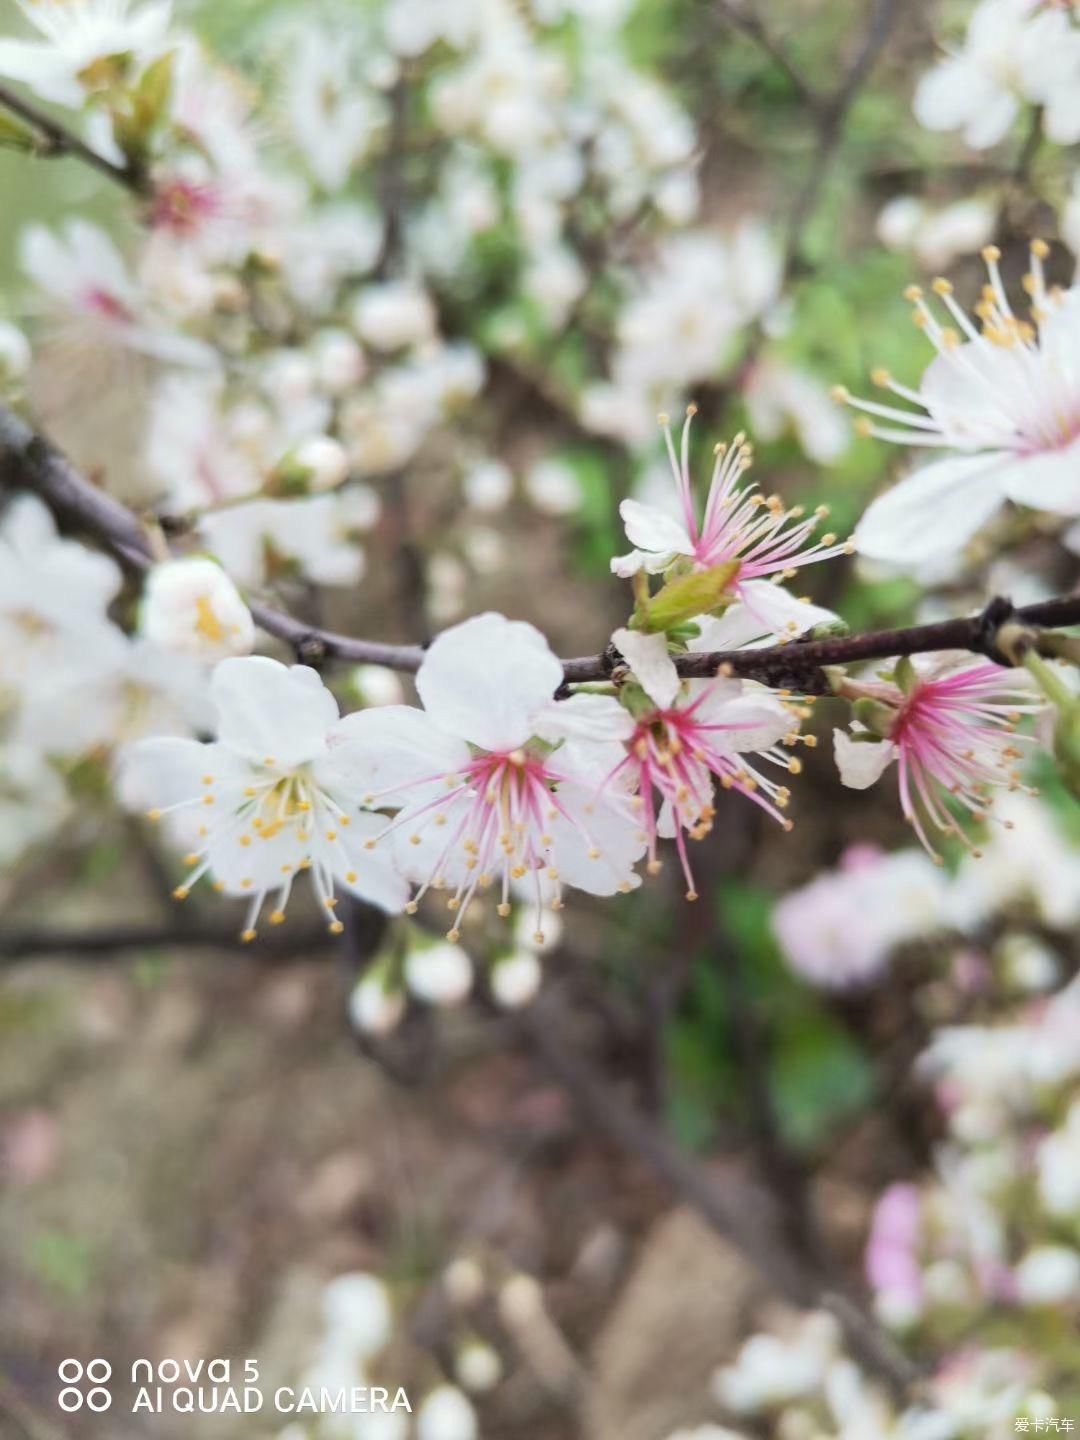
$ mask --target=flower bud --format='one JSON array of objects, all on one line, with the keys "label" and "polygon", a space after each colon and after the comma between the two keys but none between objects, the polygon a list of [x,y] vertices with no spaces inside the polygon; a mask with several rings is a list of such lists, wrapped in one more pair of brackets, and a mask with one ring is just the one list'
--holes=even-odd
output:
[{"label": "flower bud", "polygon": [[249,611],[231,579],[220,566],[208,558],[193,557],[166,562],[153,568],[147,577],[139,619],[140,632],[160,647],[210,663],[232,656],[250,653],[254,642],[254,625]]}]

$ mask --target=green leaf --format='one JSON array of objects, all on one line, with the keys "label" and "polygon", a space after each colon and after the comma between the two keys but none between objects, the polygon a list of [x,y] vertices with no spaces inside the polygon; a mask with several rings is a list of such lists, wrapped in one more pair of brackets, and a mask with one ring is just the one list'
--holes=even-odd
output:
[{"label": "green leaf", "polygon": [[635,612],[634,627],[648,633],[665,633],[678,625],[726,606],[735,599],[728,589],[739,568],[739,561],[728,561],[705,570],[682,575],[668,582]]},{"label": "green leaf", "polygon": [[772,1063],[771,1083],[780,1127],[785,1138],[799,1145],[812,1145],[820,1142],[841,1119],[867,1104],[873,1093],[873,1072],[868,1059],[852,1038],[826,1014],[803,1013],[791,1017],[775,1046]]}]

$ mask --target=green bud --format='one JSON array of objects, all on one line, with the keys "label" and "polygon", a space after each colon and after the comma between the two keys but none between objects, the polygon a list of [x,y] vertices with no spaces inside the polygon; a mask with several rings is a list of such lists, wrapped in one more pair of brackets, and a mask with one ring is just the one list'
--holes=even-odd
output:
[{"label": "green bud", "polygon": [[[856,699],[852,706],[853,717],[870,732],[872,737],[876,739],[888,738],[894,722],[896,713],[894,709],[881,701],[867,697]],[[857,733],[851,737],[857,740],[863,738]]]},{"label": "green bud", "polygon": [[1065,784],[1074,795],[1080,798],[1080,697],[1070,689],[1056,666],[1031,649],[1026,652],[1023,659],[1024,668],[1032,675],[1055,711],[1053,730],[1053,752]]},{"label": "green bud", "polygon": [[619,688],[619,699],[621,703],[635,719],[640,719],[656,709],[655,704],[638,683],[634,680],[629,680]]},{"label": "green bud", "polygon": [[850,632],[850,626],[843,620],[838,618],[832,621],[823,622],[813,627],[810,632],[810,639],[815,640],[822,640],[847,636]]},{"label": "green bud", "polygon": [[48,150],[48,143],[31,128],[15,117],[5,112],[0,112],[0,148],[12,149],[25,153],[39,152],[43,149]]},{"label": "green bud", "polygon": [[918,681],[918,676],[913,662],[910,656],[902,656],[898,661],[893,673],[894,682],[905,694],[909,694]]},{"label": "green bud", "polygon": [[694,571],[669,580],[656,594],[639,602],[631,622],[633,628],[652,634],[668,632],[686,621],[727,608],[735,600],[728,587],[739,569],[739,561],[729,561],[702,571]]}]

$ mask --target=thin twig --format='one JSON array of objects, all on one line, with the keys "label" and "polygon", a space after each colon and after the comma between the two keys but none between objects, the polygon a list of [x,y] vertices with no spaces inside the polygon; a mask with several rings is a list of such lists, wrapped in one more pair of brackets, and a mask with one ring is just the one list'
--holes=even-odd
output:
[{"label": "thin twig", "polygon": [[147,191],[146,179],[140,171],[130,164],[117,164],[99,153],[63,124],[5,85],[0,85],[0,105],[28,123],[37,133],[39,140],[36,154],[46,157],[70,157],[82,161],[135,195],[144,196]]},{"label": "thin twig", "polygon": [[796,267],[803,228],[816,208],[821,190],[842,137],[848,112],[870,73],[890,33],[900,0],[876,0],[860,46],[834,94],[824,105],[817,108],[817,144],[805,182],[797,195],[788,219],[783,268],[784,276],[790,278]]},{"label": "thin twig", "polygon": [[783,44],[773,36],[759,15],[735,0],[714,0],[715,10],[724,21],[751,39],[784,74],[796,95],[813,111],[817,111],[821,105],[821,99],[792,61]]},{"label": "thin twig", "polygon": [[[901,629],[736,651],[717,651],[676,657],[676,668],[683,678],[711,678],[722,670],[770,685],[816,695],[830,692],[824,667],[923,653],[956,650],[988,655],[1004,663],[993,647],[997,630],[1007,619],[1047,628],[1080,625],[1080,593],[1014,609],[1010,603],[997,598],[979,615]],[[98,538],[121,560],[141,572],[155,563],[143,527],[131,511],[84,479],[61,454],[7,407],[0,406],[0,485],[37,491],[54,510]],[[415,673],[423,662],[424,647],[359,639],[304,624],[292,616],[258,602],[249,603],[254,620],[263,630],[287,643],[300,661],[316,665],[329,661],[378,664],[400,672]],[[565,684],[609,679],[619,659],[610,648],[604,653],[562,660]]]}]

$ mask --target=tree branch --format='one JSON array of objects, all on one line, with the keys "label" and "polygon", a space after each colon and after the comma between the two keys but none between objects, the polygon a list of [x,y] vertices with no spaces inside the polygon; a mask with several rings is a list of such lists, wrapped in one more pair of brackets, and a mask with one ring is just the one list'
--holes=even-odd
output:
[{"label": "tree branch", "polygon": [[[826,694],[830,689],[823,667],[947,650],[971,651],[1005,663],[994,647],[997,630],[1008,620],[1046,628],[1080,625],[1080,593],[1014,609],[1007,600],[994,599],[979,615],[901,629],[742,650],[707,652],[676,657],[676,667],[683,678],[710,678],[722,671],[806,694]],[[126,565],[142,572],[155,563],[141,523],[132,512],[81,476],[64,456],[7,407],[0,405],[0,485],[36,491],[55,511],[102,542]],[[249,609],[260,628],[288,644],[300,662],[316,665],[329,661],[378,664],[400,672],[416,673],[425,653],[419,645],[397,645],[355,638],[305,624],[286,613],[253,600]],[[566,685],[609,679],[620,658],[610,646],[604,653],[562,660]]]},{"label": "tree branch", "polygon": [[816,112],[822,107],[821,99],[793,63],[785,48],[771,33],[759,15],[749,10],[737,0],[714,0],[716,12],[722,20],[754,42],[759,48],[784,74],[795,93],[811,111]]},{"label": "tree branch", "polygon": [[40,140],[36,154],[49,158],[68,156],[80,160],[137,196],[145,196],[147,189],[145,177],[132,165],[119,165],[100,154],[64,125],[5,85],[0,84],[0,105],[19,117],[33,128]]}]

